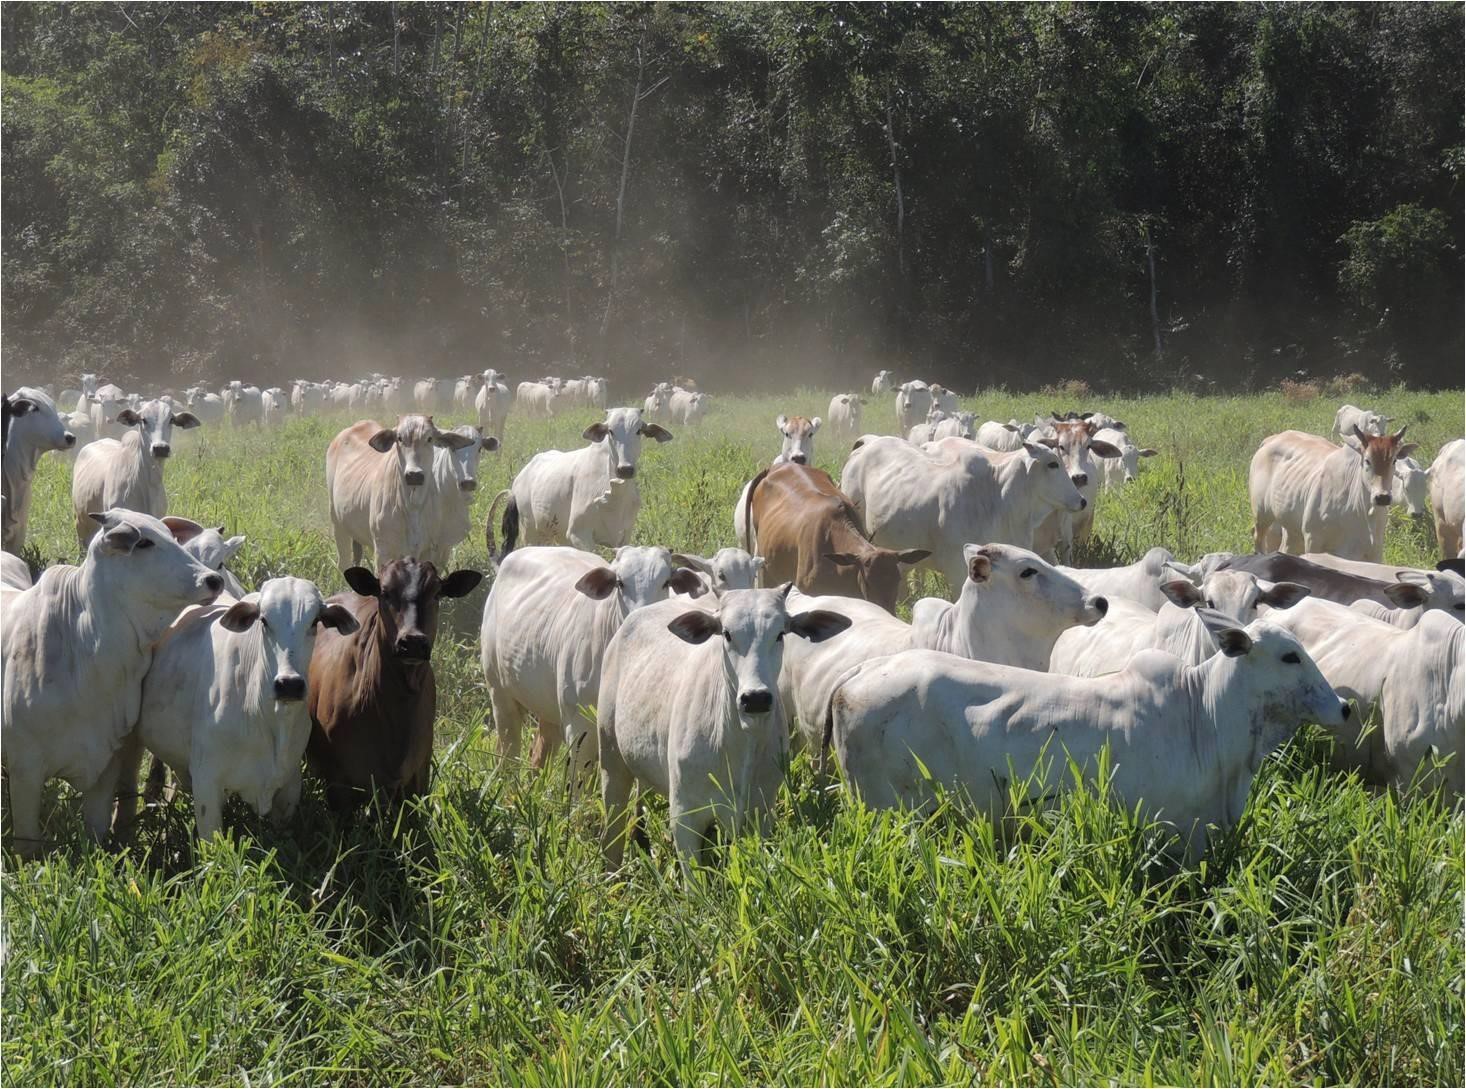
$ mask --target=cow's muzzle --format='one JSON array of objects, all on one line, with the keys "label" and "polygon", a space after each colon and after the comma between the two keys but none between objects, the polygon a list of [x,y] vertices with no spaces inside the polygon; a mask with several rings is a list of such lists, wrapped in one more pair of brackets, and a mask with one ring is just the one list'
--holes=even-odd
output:
[{"label": "cow's muzzle", "polygon": [[800,465],[802,466],[807,464],[807,457],[803,454],[796,454],[791,456],[790,461],[794,464]]},{"label": "cow's muzzle", "polygon": [[773,701],[772,693],[767,688],[742,692],[738,695],[738,706],[740,711],[749,714],[765,714],[771,712]]},{"label": "cow's muzzle", "polygon": [[407,664],[417,664],[426,662],[431,658],[432,644],[426,635],[400,635],[395,642],[394,647],[397,658]]},{"label": "cow's muzzle", "polygon": [[477,479],[469,478],[460,481],[458,486],[461,491],[468,492],[474,492],[477,488]]},{"label": "cow's muzzle", "polygon": [[1373,499],[1375,506],[1386,506],[1390,505],[1392,498],[1390,494],[1376,494]]},{"label": "cow's muzzle", "polygon": [[156,458],[165,459],[171,456],[171,445],[167,443],[154,443],[151,447],[151,455]]},{"label": "cow's muzzle", "polygon": [[283,702],[295,702],[303,699],[306,693],[306,683],[304,678],[296,674],[288,674],[275,677],[273,684],[274,695],[276,699]]},{"label": "cow's muzzle", "polygon": [[412,469],[404,472],[404,483],[410,486],[419,486],[424,483],[425,477],[423,470],[419,469]]},{"label": "cow's muzzle", "polygon": [[64,433],[63,440],[66,447],[70,448],[74,446],[76,442],[76,436],[68,431]]},{"label": "cow's muzzle", "polygon": [[634,478],[636,473],[636,468],[632,465],[618,465],[615,471],[618,478],[624,480],[629,480]]}]

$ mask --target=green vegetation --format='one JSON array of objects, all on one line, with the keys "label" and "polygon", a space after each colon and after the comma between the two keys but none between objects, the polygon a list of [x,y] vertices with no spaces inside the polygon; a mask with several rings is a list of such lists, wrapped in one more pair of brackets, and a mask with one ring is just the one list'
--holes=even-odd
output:
[{"label": "green vegetation", "polygon": [[[1169,876],[1155,868],[1147,830],[1096,793],[1075,793],[1055,812],[1019,818],[1014,836],[947,810],[926,819],[867,812],[836,792],[821,796],[801,757],[768,838],[734,840],[692,887],[684,887],[668,841],[664,806],[649,806],[650,854],[634,851],[615,880],[601,873],[596,800],[568,808],[561,769],[541,775],[497,761],[476,657],[483,591],[447,610],[435,658],[441,696],[435,787],[399,829],[335,823],[311,784],[293,827],[280,831],[236,808],[231,839],[193,846],[188,798],[143,815],[136,846],[118,855],[86,846],[75,797],[57,786],[46,826],[53,853],[3,873],[4,977],[0,1079],[8,1084],[415,1083],[594,1084],[1225,1083],[1459,1084],[1463,1076],[1462,815],[1407,805],[1323,770],[1321,738],[1307,732],[1264,767],[1242,825],[1200,869]],[[1128,490],[1101,498],[1093,560],[1127,562],[1158,542],[1184,555],[1249,545],[1246,460],[1263,435],[1291,426],[1326,433],[1337,402],[1174,396],[1103,402],[1160,452]],[[286,571],[340,590],[324,501],[324,446],[343,421],[306,420],[267,434],[205,429],[179,437],[167,473],[173,510],[250,536],[238,570],[247,585]],[[732,542],[731,508],[743,479],[776,449],[772,418],[779,410],[823,415],[830,393],[807,390],[776,398],[721,399],[706,428],[646,452],[638,541],[706,552]],[[478,513],[535,450],[579,444],[584,412],[543,424],[511,417],[506,454],[484,460]],[[1462,429],[1462,395],[1394,391],[1364,399],[1408,424],[1425,460]],[[67,464],[48,456],[38,479],[32,533],[37,557],[74,559]],[[1386,554],[1404,565],[1432,561],[1432,535],[1396,512]],[[993,393],[965,405],[993,419],[1079,405]],[[890,430],[889,400],[867,406],[867,428]],[[837,472],[843,453],[825,440],[818,463]],[[485,564],[478,538],[459,551],[462,565]]]},{"label": "green vegetation", "polygon": [[850,359],[900,364],[961,389],[982,381],[1030,388],[1079,373],[1106,389],[1163,390],[1197,375],[1225,390],[1264,388],[1284,376],[1380,371],[1413,386],[1456,386],[1463,352],[1461,3],[1325,4],[396,3],[0,4],[3,80],[3,348],[12,376],[102,371],[125,387],[228,376],[270,385],[419,361],[424,373],[460,373],[463,359],[609,374],[621,382],[683,371],[720,390],[730,372],[784,382],[792,360],[811,383],[834,384]]}]

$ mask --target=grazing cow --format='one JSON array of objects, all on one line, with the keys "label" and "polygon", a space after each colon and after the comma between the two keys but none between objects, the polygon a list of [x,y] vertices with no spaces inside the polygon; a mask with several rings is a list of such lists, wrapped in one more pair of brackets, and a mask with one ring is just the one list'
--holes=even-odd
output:
[{"label": "grazing cow", "polygon": [[366,546],[371,549],[379,565],[408,556],[422,556],[435,546],[442,492],[428,477],[434,466],[435,447],[455,451],[477,443],[461,434],[439,431],[431,416],[411,414],[400,417],[395,428],[384,428],[374,420],[361,421],[339,432],[329,445],[325,464],[331,517],[341,568],[358,564]]},{"label": "grazing cow", "polygon": [[212,607],[186,610],[161,641],[143,684],[137,727],[126,749],[115,833],[125,840],[137,807],[124,788],[136,781],[137,761],[144,746],[173,770],[181,786],[192,792],[198,835],[205,840],[221,829],[225,796],[236,794],[258,813],[283,823],[294,815],[301,788],[301,766],[312,727],[305,701],[317,628],[327,627],[348,635],[357,629],[356,619],[341,604],[326,604],[314,583],[289,576],[267,580],[258,592],[239,599],[221,597]]},{"label": "grazing cow", "polygon": [[1121,451],[1110,443],[1096,438],[1096,429],[1090,421],[1083,419],[1053,420],[1056,437],[1051,444],[1058,451],[1075,486],[1086,503],[1078,513],[1058,509],[1036,530],[1034,549],[1044,555],[1052,555],[1061,547],[1066,558],[1072,558],[1074,545],[1085,543],[1091,534],[1096,500],[1100,484],[1101,468],[1095,459],[1121,459]]},{"label": "grazing cow", "polygon": [[865,399],[854,393],[836,395],[831,399],[827,413],[827,418],[830,429],[835,435],[849,440],[862,433],[861,423],[862,407],[865,403]]},{"label": "grazing cow", "polygon": [[1295,583],[1260,583],[1256,577],[1240,571],[1220,571],[1209,574],[1199,587],[1184,577],[1170,580],[1160,587],[1168,600],[1157,613],[1124,598],[1118,598],[1103,622],[1088,630],[1072,629],[1064,633],[1053,647],[1049,667],[1052,672],[1076,676],[1098,676],[1122,670],[1134,655],[1147,648],[1169,652],[1187,665],[1199,664],[1216,652],[1216,643],[1198,611],[1205,606],[1244,626],[1258,617],[1260,607],[1287,609],[1309,594],[1308,588]]},{"label": "grazing cow", "polygon": [[947,414],[944,419],[937,421],[932,428],[932,441],[948,438],[958,438],[974,441],[976,436],[975,423],[975,413],[959,411],[952,414]]},{"label": "grazing cow", "polygon": [[1322,437],[1291,430],[1267,438],[1252,459],[1248,477],[1253,519],[1256,552],[1329,552],[1343,557],[1378,562],[1382,559],[1388,508],[1392,501],[1395,459],[1413,453],[1416,443],[1403,443],[1404,427],[1392,435],[1374,436],[1355,428],[1350,443],[1339,447]]},{"label": "grazing cow", "polygon": [[779,589],[730,591],[720,596],[715,612],[689,607],[682,601],[668,601],[647,606],[627,616],[606,651],[597,706],[602,795],[606,817],[603,841],[608,868],[615,870],[621,863],[632,786],[656,791],[668,797],[674,843],[687,873],[714,823],[737,833],[769,811],[783,776],[789,731],[777,687],[786,633],[817,642],[843,631],[850,622],[841,614],[819,611],[790,615],[785,605],[791,586]]},{"label": "grazing cow", "polygon": [[359,625],[354,633],[329,628],[318,635],[312,657],[308,696],[312,730],[306,753],[312,771],[326,783],[327,803],[340,812],[357,807],[375,791],[389,800],[422,795],[428,786],[436,708],[436,685],[431,656],[437,633],[440,600],[464,597],[480,583],[482,574],[465,568],[440,579],[435,565],[408,557],[387,562],[378,576],[358,566],[343,572],[351,592],[330,597],[328,605],[343,605]]},{"label": "grazing cow", "polygon": [[87,446],[77,456],[72,483],[72,495],[79,549],[84,552],[98,525],[88,512],[122,507],[161,518],[167,511],[167,496],[163,478],[164,461],[171,456],[172,428],[193,429],[201,422],[189,412],[176,413],[160,400],[144,402],[139,411],[122,409],[115,421],[130,429],[122,439],[102,439]]},{"label": "grazing cow", "polygon": [[1386,432],[1386,425],[1392,419],[1373,410],[1361,409],[1351,404],[1345,404],[1337,410],[1331,434],[1343,441],[1352,436],[1356,427],[1367,434],[1382,437]]},{"label": "grazing cow", "polygon": [[483,384],[476,394],[475,403],[480,427],[485,435],[494,437],[502,447],[506,421],[511,405],[509,390],[496,370],[488,369],[482,374]]},{"label": "grazing cow", "polygon": [[478,427],[467,423],[444,433],[469,440],[465,445],[455,448],[434,448],[431,487],[437,493],[424,511],[424,517],[430,519],[419,558],[443,566],[447,564],[453,548],[466,539],[472,531],[472,501],[478,485],[477,473],[482,453],[499,449],[498,439],[484,435]]},{"label": "grazing cow", "polygon": [[703,594],[702,582],[662,547],[621,547],[608,567],[593,553],[562,547],[530,547],[507,556],[485,602],[481,630],[481,659],[501,756],[518,760],[525,713],[534,715],[540,727],[530,763],[537,768],[565,741],[572,759],[571,796],[597,761],[593,707],[598,697],[602,662],[607,645],[626,617],[639,608],[666,599],[671,592]]},{"label": "grazing cow", "polygon": [[838,686],[831,700],[833,742],[851,789],[871,807],[929,807],[940,785],[996,822],[1010,809],[1010,785],[1035,805],[1047,805],[1073,787],[1071,762],[1090,778],[1105,767],[1109,787],[1127,809],[1140,806],[1144,817],[1164,820],[1179,836],[1187,861],[1196,861],[1206,849],[1209,824],[1230,830],[1242,815],[1253,778],[1265,758],[1307,722],[1340,727],[1351,715],[1295,637],[1262,619],[1242,630],[1226,617],[1202,613],[1222,652],[1202,664],[1188,667],[1164,652],[1148,651],[1134,657],[1122,672],[1099,678],[1063,677],[916,649],[864,664]]},{"label": "grazing cow", "polygon": [[1450,559],[1463,555],[1463,522],[1466,518],[1466,439],[1456,439],[1442,447],[1430,468],[1430,496],[1441,559]]},{"label": "grazing cow", "polygon": [[1462,579],[1453,573],[1377,566],[1350,565],[1348,570],[1315,562],[1319,557],[1306,558],[1283,553],[1238,555],[1227,553],[1207,554],[1196,566],[1193,580],[1213,570],[1229,569],[1246,571],[1269,581],[1289,581],[1308,586],[1314,598],[1350,605],[1362,600],[1372,601],[1386,608],[1424,608],[1460,613],[1463,599]]},{"label": "grazing cow", "polygon": [[[1358,769],[1367,783],[1405,788],[1413,782],[1427,754],[1450,759],[1443,775],[1432,771],[1425,778],[1432,787],[1443,780],[1456,798],[1462,793],[1466,709],[1463,705],[1463,625],[1439,612],[1427,613],[1415,627],[1403,630],[1369,618],[1336,603],[1314,600],[1268,618],[1291,632],[1301,641],[1338,694],[1357,703],[1359,713],[1348,729],[1335,729],[1334,766],[1347,770]],[[1378,720],[1380,729],[1364,729]]]},{"label": "grazing cow", "polygon": [[[763,557],[755,556],[740,548],[722,548],[709,558],[687,553],[676,553],[671,557],[674,563],[697,573],[704,589],[716,595],[731,589],[754,589],[766,562]],[[691,600],[702,596],[689,592],[684,599]]]},{"label": "grazing cow", "polygon": [[908,434],[912,428],[926,419],[933,402],[932,392],[926,383],[918,380],[904,382],[897,390],[895,400],[895,412],[898,432],[903,435]]},{"label": "grazing cow", "polygon": [[893,612],[904,580],[901,565],[920,563],[931,554],[925,549],[898,551],[875,546],[866,539],[852,504],[822,469],[788,462],[757,474],[747,490],[748,510],[745,517],[750,537],[757,538],[757,553],[766,559],[765,578],[777,584],[791,581],[805,594],[860,597]]},{"label": "grazing cow", "polygon": [[[582,435],[590,445],[575,451],[548,450],[538,453],[519,471],[510,488],[496,497],[489,513],[489,528],[500,499],[509,498],[503,518],[504,556],[515,547],[521,527],[526,545],[568,544],[589,552],[599,547],[619,548],[628,542],[642,501],[635,477],[644,436],[662,444],[672,440],[672,434],[660,425],[644,422],[640,410],[632,408],[609,409],[604,420],[587,427]],[[491,553],[493,549],[491,528],[487,531]]]},{"label": "grazing cow", "polygon": [[1031,547],[1035,528],[1056,508],[1080,512],[1086,503],[1062,468],[1058,455],[1046,447],[1028,443],[1016,453],[993,453],[969,441],[949,439],[918,448],[898,438],[869,436],[859,440],[842,473],[842,487],[854,504],[869,538],[891,549],[925,548],[932,553],[926,564],[945,575],[951,588],[959,587],[968,572],[962,549],[967,542],[982,541]]},{"label": "grazing cow", "polygon": [[1395,464],[1392,497],[1394,505],[1403,507],[1412,518],[1426,515],[1430,470],[1420,465],[1412,456],[1398,457]]},{"label": "grazing cow", "polygon": [[1060,570],[1095,592],[1104,594],[1111,598],[1124,598],[1143,605],[1152,612],[1158,611],[1168,600],[1161,587],[1167,567],[1173,559],[1172,553],[1165,548],[1153,547],[1138,560],[1128,565],[1109,568],[1078,568],[1059,566]]},{"label": "grazing cow", "polygon": [[0,551],[0,586],[21,590],[30,588],[33,584],[28,565],[18,555],[8,552]]},{"label": "grazing cow", "polygon": [[[789,463],[804,465],[814,463],[814,438],[822,423],[821,417],[810,418],[780,414],[776,419],[776,426],[781,436],[781,450],[771,463],[771,467]],[[736,537],[741,542],[750,541],[746,521],[746,512],[750,484],[750,480],[743,487],[733,513],[733,521]],[[750,552],[755,550],[749,544]]]},{"label": "grazing cow", "polygon": [[0,588],[0,760],[9,778],[12,823],[18,852],[29,857],[40,849],[42,792],[48,779],[63,778],[82,794],[82,812],[89,832],[100,842],[109,832],[123,740],[136,721],[143,678],[152,659],[153,645],[184,607],[212,602],[223,587],[221,578],[183,551],[160,520],[134,511],[112,510],[92,516],[103,530],[91,540],[81,566],[57,565],[47,568],[31,589]]},{"label": "grazing cow", "polygon": [[1093,594],[1030,551],[1004,544],[966,544],[962,550],[969,569],[956,604],[926,597],[915,604],[911,626],[901,622],[876,606],[849,598],[790,596],[791,609],[837,609],[853,620],[850,630],[828,643],[815,646],[799,642],[787,646],[785,666],[780,690],[798,718],[800,737],[822,767],[830,696],[841,677],[859,663],[915,647],[1038,670],[1046,669],[1055,640],[1070,626],[1096,624],[1110,607],[1104,598]]},{"label": "grazing cow", "polygon": [[1095,432],[1093,440],[1105,443],[1119,451],[1119,458],[1105,458],[1101,460],[1104,489],[1108,491],[1131,482],[1138,476],[1139,459],[1154,457],[1159,452],[1152,448],[1137,448],[1126,431],[1114,428],[1102,427]]},{"label": "grazing cow", "polygon": [[705,417],[708,409],[708,396],[700,392],[678,389],[673,392],[670,402],[669,413],[672,422],[687,428],[701,423]]},{"label": "grazing cow", "polygon": [[1009,452],[1019,449],[1028,437],[1028,432],[1033,429],[1029,426],[1020,424],[1015,419],[1005,423],[994,421],[987,421],[978,427],[975,436],[975,441],[990,449],[1001,452]]},{"label": "grazing cow", "polygon": [[3,414],[3,452],[0,456],[0,476],[5,499],[3,524],[0,528],[0,546],[4,551],[18,554],[24,547],[31,504],[32,484],[41,456],[48,451],[64,451],[75,447],[77,436],[64,425],[50,396],[32,387],[23,387],[0,399],[0,410]]},{"label": "grazing cow", "polygon": [[894,372],[890,370],[881,370],[874,377],[871,384],[871,395],[878,396],[890,392],[894,387]]}]

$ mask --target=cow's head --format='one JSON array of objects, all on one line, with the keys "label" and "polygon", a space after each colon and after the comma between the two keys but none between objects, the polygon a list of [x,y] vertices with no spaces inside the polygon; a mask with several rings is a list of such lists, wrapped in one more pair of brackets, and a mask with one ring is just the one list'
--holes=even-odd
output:
[{"label": "cow's head", "polygon": [[5,442],[8,447],[38,452],[71,449],[76,443],[75,434],[67,428],[60,416],[51,397],[41,390],[31,387],[22,387],[5,397]]},{"label": "cow's head", "polygon": [[1054,448],[1059,452],[1070,478],[1078,489],[1089,485],[1092,473],[1096,470],[1093,460],[1094,456],[1105,458],[1122,458],[1121,450],[1111,443],[1093,438],[1097,429],[1089,420],[1076,418],[1065,420],[1056,420],[1053,425],[1056,436],[1052,441]]},{"label": "cow's head", "polygon": [[166,516],[162,520],[177,542],[189,553],[212,570],[223,574],[247,541],[243,535],[225,537],[225,526],[205,527],[191,519],[175,516]]},{"label": "cow's head", "polygon": [[1110,604],[1104,596],[1092,593],[1084,585],[1028,549],[999,543],[964,545],[963,552],[968,572],[958,601],[979,603],[983,623],[1010,629],[1028,639],[1056,640],[1062,631],[1073,626],[1094,626],[1106,615]]},{"label": "cow's head", "polygon": [[461,436],[469,440],[466,445],[450,451],[457,487],[460,492],[474,492],[478,485],[477,472],[483,451],[497,451],[500,445],[498,439],[492,436],[485,436],[478,426],[464,424],[445,433]]},{"label": "cow's head", "polygon": [[1065,510],[1071,513],[1078,513],[1087,507],[1087,499],[1079,493],[1078,488],[1067,472],[1057,450],[1044,443],[1024,440],[1021,453],[1028,459],[1028,476],[1034,483],[1034,494],[1038,507],[1045,513],[1050,510]]},{"label": "cow's head", "polygon": [[765,565],[765,557],[751,555],[741,548],[722,548],[710,558],[690,554],[676,553],[671,556],[674,562],[703,574],[714,593],[719,595],[728,590],[741,589],[753,589],[756,584],[758,573]]},{"label": "cow's head", "polygon": [[396,427],[379,430],[368,441],[371,448],[382,454],[395,450],[403,484],[412,487],[421,486],[426,480],[426,466],[431,466],[433,447],[456,451],[473,444],[475,440],[457,433],[439,431],[430,415],[410,414],[400,417]]},{"label": "cow's head", "polygon": [[1372,504],[1379,507],[1386,507],[1392,502],[1395,484],[1395,465],[1398,458],[1408,456],[1416,450],[1418,444],[1402,442],[1407,427],[1401,428],[1393,434],[1378,436],[1367,433],[1355,425],[1352,430],[1352,445],[1359,457]]},{"label": "cow's head", "polygon": [[89,543],[85,563],[96,567],[102,579],[115,584],[117,592],[163,613],[175,613],[190,605],[211,603],[223,589],[224,579],[183,549],[162,520],[141,513],[118,508],[88,516],[102,528]]},{"label": "cow's head", "polygon": [[930,556],[930,551],[925,549],[893,550],[872,545],[858,552],[825,553],[823,558],[835,565],[837,571],[846,575],[854,573],[859,588],[860,596],[894,614],[896,609],[897,600],[904,583],[904,573],[900,568],[920,563]]},{"label": "cow's head", "polygon": [[176,412],[163,400],[152,400],[142,404],[139,409],[125,408],[114,417],[114,422],[137,429],[142,436],[145,447],[153,458],[165,459],[171,455],[171,433],[174,426],[188,430],[200,426],[201,421],[190,412]]},{"label": "cow's head", "polygon": [[822,422],[820,417],[809,418],[780,414],[775,421],[782,440],[781,455],[786,462],[802,465],[812,464],[813,458],[814,437]]},{"label": "cow's head", "polygon": [[618,408],[607,411],[605,419],[586,428],[582,437],[593,443],[604,443],[610,456],[614,481],[625,481],[634,479],[640,457],[643,437],[650,438],[659,443],[671,442],[673,435],[659,424],[644,422],[641,410],[634,408]]},{"label": "cow's head", "polygon": [[1392,495],[1394,504],[1403,505],[1411,516],[1423,516],[1427,511],[1426,503],[1429,486],[1430,469],[1419,465],[1413,457],[1405,456],[1396,458],[1394,470],[1394,485]]},{"label": "cow's head", "polygon": [[430,661],[438,629],[440,599],[463,597],[474,589],[483,578],[479,572],[462,568],[442,579],[432,563],[409,557],[391,561],[376,575],[362,567],[349,568],[343,574],[348,585],[360,596],[377,598],[382,640],[396,659],[404,665],[419,665]]},{"label": "cow's head", "polygon": [[355,632],[359,625],[352,613],[340,603],[326,603],[314,583],[293,576],[267,580],[258,592],[249,595],[232,605],[218,620],[219,625],[230,632],[244,633],[256,628],[259,637],[261,671],[270,680],[272,697],[279,702],[298,702],[306,697],[308,675],[317,632],[322,627],[333,628],[345,636]]},{"label": "cow's head", "polygon": [[97,374],[93,373],[83,373],[80,377],[81,392],[90,399],[94,396],[97,390],[99,382],[99,378]]},{"label": "cow's head", "polygon": [[722,639],[721,667],[725,681],[734,698],[740,722],[744,728],[756,728],[774,708],[786,633],[820,642],[850,627],[850,619],[840,614],[819,609],[790,616],[785,601],[793,584],[787,582],[782,588],[766,590],[734,590],[720,596],[715,613],[698,609],[681,614],[667,625],[671,632],[690,644],[701,644],[716,636]]},{"label": "cow's head", "polygon": [[695,572],[680,563],[681,558],[660,547],[623,546],[617,550],[610,565],[597,566],[584,574],[575,584],[576,590],[595,600],[604,600],[618,591],[629,608],[636,609],[665,599],[673,592],[686,593],[693,597],[701,596],[705,588]]},{"label": "cow's head", "polygon": [[1260,608],[1288,609],[1311,594],[1311,588],[1292,582],[1267,582],[1250,573],[1232,570],[1218,570],[1204,576],[1199,586],[1189,578],[1173,579],[1161,583],[1161,592],[1174,604],[1182,608],[1206,608],[1228,617],[1238,624],[1246,625],[1258,617]]}]

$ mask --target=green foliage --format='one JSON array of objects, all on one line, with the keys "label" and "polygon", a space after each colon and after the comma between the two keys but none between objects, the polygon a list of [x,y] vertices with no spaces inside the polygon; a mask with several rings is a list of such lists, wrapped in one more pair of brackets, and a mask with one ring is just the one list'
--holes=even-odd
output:
[{"label": "green foliage", "polygon": [[981,379],[1028,387],[1076,375],[1113,389],[1165,388],[1193,373],[1228,387],[1257,387],[1304,368],[1316,377],[1388,366],[1412,384],[1453,384],[1462,354],[1461,5],[561,4],[112,5],[16,4],[3,7],[3,343],[8,366],[29,375],[104,369],[120,380],[237,376],[283,385],[290,377],[353,374],[411,358],[423,372],[597,370],[636,382],[674,370],[716,386],[727,372],[781,381],[792,357],[812,380],[849,385],[849,374],[893,361],[963,389]]},{"label": "green foliage", "polygon": [[[1325,770],[1323,739],[1306,732],[1261,771],[1241,826],[1200,869],[1171,875],[1155,865],[1155,835],[1097,789],[1072,792],[1056,811],[1022,814],[1002,830],[946,809],[926,818],[870,811],[816,787],[805,757],[797,760],[766,839],[738,839],[688,888],[671,853],[664,805],[649,804],[650,848],[611,881],[601,871],[595,798],[568,807],[563,768],[538,774],[495,757],[476,645],[483,591],[447,607],[435,659],[440,695],[434,789],[398,828],[335,822],[311,783],[292,828],[278,829],[235,806],[228,839],[193,846],[188,796],[142,815],[137,844],[117,856],[87,847],[74,795],[54,787],[45,832],[57,845],[41,863],[7,863],[1,880],[5,957],[0,1075],[6,1083],[919,1084],[1457,1084],[1463,1075],[1462,814],[1399,802]],[[1333,403],[1179,395],[1104,401],[1144,444],[1159,449],[1133,485],[1100,498],[1092,557],[1128,562],[1160,542],[1186,558],[1250,542],[1243,456],[1266,434],[1289,427],[1327,431]],[[287,571],[341,589],[325,512],[323,449],[344,420],[310,419],[267,433],[206,428],[177,435],[167,475],[172,510],[249,536],[237,567],[246,586]],[[830,393],[807,388],[780,398],[721,398],[706,428],[646,449],[637,540],[705,553],[732,542],[731,507],[750,468],[774,453],[776,413],[824,414]],[[505,453],[484,457],[476,518],[536,449],[578,446],[585,420],[573,414],[549,422],[510,417]],[[32,554],[52,561],[74,559],[67,463],[48,456],[36,481]],[[1371,402],[1408,424],[1425,460],[1460,429],[1460,397],[1393,390]],[[1391,562],[1422,565],[1433,557],[1429,527],[1397,516],[1386,547]],[[994,419],[1071,406],[994,390],[964,405]],[[458,563],[487,566],[478,535],[459,548]],[[820,439],[817,463],[837,472],[845,452]],[[889,429],[891,404],[867,405],[867,427]]]}]

